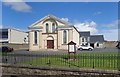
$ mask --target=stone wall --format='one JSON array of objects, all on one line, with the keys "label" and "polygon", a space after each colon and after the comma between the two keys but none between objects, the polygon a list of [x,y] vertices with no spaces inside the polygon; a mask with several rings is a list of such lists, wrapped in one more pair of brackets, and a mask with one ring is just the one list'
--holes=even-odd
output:
[{"label": "stone wall", "polygon": [[63,76],[61,75],[66,76],[70,76],[68,77],[72,76],[74,77],[75,74],[75,77],[77,76],[84,77],[94,77],[92,76],[97,77],[103,77],[104,74],[104,77],[120,77],[120,71],[114,70],[104,70],[90,69],[83,69],[79,68],[81,69],[69,68],[60,68],[56,67],[58,68],[48,67],[43,67],[31,66],[21,65],[23,66],[19,65],[7,65],[5,64],[0,66],[2,66],[2,71],[3,75],[11,75],[9,74],[14,75],[33,75],[31,76],[38,75],[43,75],[41,76],[46,75],[50,75],[48,76],[52,75]]},{"label": "stone wall", "polygon": [[116,48],[117,42],[115,41],[108,41],[104,43],[104,46],[107,48]]}]

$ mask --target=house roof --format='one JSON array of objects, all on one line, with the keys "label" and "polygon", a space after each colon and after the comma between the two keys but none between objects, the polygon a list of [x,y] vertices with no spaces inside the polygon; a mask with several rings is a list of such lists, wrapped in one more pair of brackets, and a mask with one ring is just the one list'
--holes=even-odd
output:
[{"label": "house roof", "polygon": [[91,35],[90,37],[90,41],[91,43],[100,42],[104,42],[104,38],[103,35]]},{"label": "house roof", "polygon": [[85,38],[86,36],[89,37],[90,35],[90,31],[86,31],[84,32],[79,32],[81,38],[82,37],[84,36]]},{"label": "house roof", "polygon": [[37,21],[30,26],[28,27],[31,27],[42,21],[50,18],[58,21],[64,24],[69,25],[70,23],[59,18],[53,15],[50,14],[46,16]]},{"label": "house roof", "polygon": [[7,31],[8,29],[13,30],[15,30],[21,32],[26,33],[26,31],[23,31],[19,29],[15,28],[0,28],[0,32],[3,31]]}]

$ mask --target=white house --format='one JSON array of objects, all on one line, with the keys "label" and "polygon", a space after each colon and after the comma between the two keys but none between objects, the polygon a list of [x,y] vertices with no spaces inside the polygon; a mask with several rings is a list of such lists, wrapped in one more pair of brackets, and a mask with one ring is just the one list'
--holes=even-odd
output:
[{"label": "white house", "polygon": [[104,46],[105,41],[104,40],[104,36],[102,35],[91,35],[90,38],[90,46],[94,47],[95,48],[103,48]]},{"label": "white house", "polygon": [[79,32],[80,36],[80,45],[90,45],[90,31],[83,31]]}]

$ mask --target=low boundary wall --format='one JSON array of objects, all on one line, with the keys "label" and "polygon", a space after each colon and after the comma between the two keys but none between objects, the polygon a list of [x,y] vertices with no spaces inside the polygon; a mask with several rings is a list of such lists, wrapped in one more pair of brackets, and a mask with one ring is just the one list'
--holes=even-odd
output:
[{"label": "low boundary wall", "polygon": [[[100,77],[100,76],[97,75],[105,75],[104,76],[105,77],[105,76],[110,75],[112,75],[107,77],[120,77],[120,71],[116,70],[103,70],[91,69],[87,69],[83,68],[85,69],[79,68],[80,69],[72,68],[65,68],[51,67],[44,67],[36,66],[28,65],[30,66],[26,65],[12,65],[6,64],[2,64],[0,65],[2,68],[2,72],[3,74],[7,74],[22,75],[76,75],[88,77],[93,77],[89,75],[94,75]],[[102,77],[103,77],[103,76],[101,76]]]}]

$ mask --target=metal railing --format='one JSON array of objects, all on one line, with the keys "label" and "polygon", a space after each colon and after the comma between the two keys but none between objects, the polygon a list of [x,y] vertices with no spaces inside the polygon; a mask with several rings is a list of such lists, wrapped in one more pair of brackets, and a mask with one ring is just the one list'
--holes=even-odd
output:
[{"label": "metal railing", "polygon": [[41,66],[59,67],[63,67],[76,68],[87,68],[102,69],[118,70],[120,70],[120,55],[118,54],[77,54],[76,56],[76,60],[74,61],[72,53],[71,56],[70,60],[68,60],[68,54],[56,54],[52,55],[46,54],[33,55],[27,54],[29,55],[23,54],[9,54],[5,53],[7,54],[2,54],[2,63],[9,64],[17,64],[26,65]]}]

